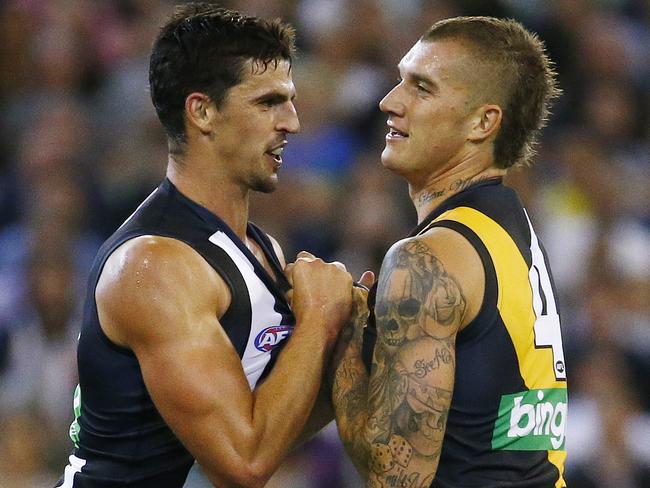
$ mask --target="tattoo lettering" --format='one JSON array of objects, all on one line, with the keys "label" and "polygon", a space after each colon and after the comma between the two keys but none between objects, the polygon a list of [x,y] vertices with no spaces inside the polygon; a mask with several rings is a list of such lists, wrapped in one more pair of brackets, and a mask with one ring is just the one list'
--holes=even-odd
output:
[{"label": "tattoo lettering", "polygon": [[447,190],[445,189],[441,189],[443,190],[425,191],[419,194],[417,200],[416,204],[424,204],[436,199],[446,194]]},{"label": "tattoo lettering", "polygon": [[448,349],[444,348],[442,349],[436,349],[435,354],[432,360],[419,359],[415,361],[414,366],[415,370],[414,375],[419,378],[422,378],[431,372],[439,368],[441,364],[449,364],[453,362],[453,357],[451,353]]},{"label": "tattoo lettering", "polygon": [[468,188],[472,185],[490,178],[489,176],[481,176],[477,177],[462,178],[452,181],[446,188],[426,191],[421,192],[417,197],[415,202],[416,206],[420,206],[441,197],[450,192],[457,192],[462,191]]},{"label": "tattoo lettering", "polygon": [[481,176],[469,178],[459,179],[451,183],[449,189],[453,191],[462,191],[466,189],[472,185],[479,182],[484,181],[490,178],[489,176]]}]

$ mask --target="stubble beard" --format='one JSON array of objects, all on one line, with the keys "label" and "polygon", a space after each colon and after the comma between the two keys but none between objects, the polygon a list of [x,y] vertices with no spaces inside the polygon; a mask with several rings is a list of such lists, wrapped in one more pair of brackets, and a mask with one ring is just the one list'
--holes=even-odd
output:
[{"label": "stubble beard", "polygon": [[278,179],[277,175],[272,175],[265,178],[258,176],[254,176],[251,180],[249,187],[252,191],[269,194],[276,190],[278,183]]}]

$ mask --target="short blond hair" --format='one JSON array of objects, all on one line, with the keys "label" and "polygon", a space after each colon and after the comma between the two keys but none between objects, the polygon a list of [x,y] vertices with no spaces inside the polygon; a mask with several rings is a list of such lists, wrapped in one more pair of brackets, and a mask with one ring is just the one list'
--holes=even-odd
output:
[{"label": "short blond hair", "polygon": [[[486,75],[495,78],[495,85],[500,93],[500,105],[503,112],[501,126],[494,143],[495,164],[501,168],[508,168],[516,164],[528,164],[534,155],[540,131],[546,124],[552,102],[561,93],[556,80],[557,75],[540,39],[515,20],[486,17],[455,17],[437,22],[422,36],[421,41],[426,42],[449,40],[465,43],[468,47],[469,54],[477,59],[476,70],[487,67]],[[477,99],[489,94],[475,93]],[[483,103],[495,103],[491,99]]]}]

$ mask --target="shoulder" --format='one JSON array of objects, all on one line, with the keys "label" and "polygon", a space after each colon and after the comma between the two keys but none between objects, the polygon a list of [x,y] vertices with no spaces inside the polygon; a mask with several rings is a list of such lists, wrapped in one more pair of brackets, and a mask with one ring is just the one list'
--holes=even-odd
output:
[{"label": "shoulder", "polygon": [[461,234],[451,229],[442,227],[435,227],[422,234],[397,241],[388,251],[384,261],[384,265],[401,266],[415,265],[418,261],[423,265],[431,266],[436,263],[440,263],[455,269],[469,260],[472,264],[481,263],[478,253],[471,243]]},{"label": "shoulder", "polygon": [[211,277],[216,275],[206,261],[190,245],[173,238],[159,236],[145,235],[131,239],[117,248],[108,259],[101,275],[100,283],[107,284],[119,283],[120,287],[132,287],[145,288],[152,285],[168,284],[172,286],[179,286],[194,281],[198,282],[206,280],[211,281]]},{"label": "shoulder", "polygon": [[167,321],[173,316],[184,313],[193,307],[213,307],[217,313],[229,305],[229,293],[226,285],[218,274],[200,255],[186,243],[168,237],[145,235],[129,240],[116,249],[108,259],[101,273],[95,293],[100,320],[108,336],[125,346],[130,330],[134,325],[157,321]]},{"label": "shoulder", "polygon": [[[442,301],[449,300],[449,305],[455,304],[456,308],[454,316],[458,321],[457,326],[461,328],[468,324],[478,313],[482,304],[485,285],[485,273],[479,254],[471,243],[461,234],[451,229],[439,227],[435,227],[420,235],[403,239],[395,243],[386,254],[380,275],[379,288],[384,287],[383,294],[388,296],[397,292],[403,287],[408,287],[408,295],[418,300],[442,307]],[[380,288],[378,295],[383,292]]]}]

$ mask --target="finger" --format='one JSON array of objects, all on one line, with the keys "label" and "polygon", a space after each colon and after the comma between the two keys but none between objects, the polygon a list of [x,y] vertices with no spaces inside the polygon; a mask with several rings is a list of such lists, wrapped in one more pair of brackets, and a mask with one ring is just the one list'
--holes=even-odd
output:
[{"label": "finger", "polygon": [[307,251],[301,251],[297,254],[297,258],[301,258],[314,259],[317,257]]},{"label": "finger", "polygon": [[284,270],[285,276],[290,285],[293,287],[293,272],[295,265],[295,263],[291,263],[286,266]]},{"label": "finger", "polygon": [[373,272],[371,271],[365,271],[362,275],[358,282],[368,288],[372,287],[375,281],[375,276]]}]

